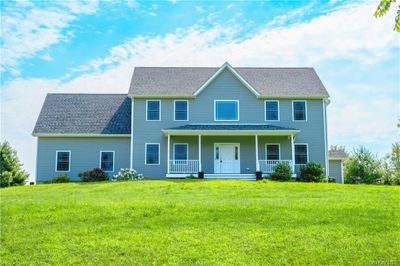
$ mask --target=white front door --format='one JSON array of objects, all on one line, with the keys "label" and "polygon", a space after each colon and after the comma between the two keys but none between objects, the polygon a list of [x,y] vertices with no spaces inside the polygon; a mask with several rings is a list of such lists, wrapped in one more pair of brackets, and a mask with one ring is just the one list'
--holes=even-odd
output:
[{"label": "white front door", "polygon": [[240,155],[239,144],[214,144],[214,174],[227,173],[240,173]]}]

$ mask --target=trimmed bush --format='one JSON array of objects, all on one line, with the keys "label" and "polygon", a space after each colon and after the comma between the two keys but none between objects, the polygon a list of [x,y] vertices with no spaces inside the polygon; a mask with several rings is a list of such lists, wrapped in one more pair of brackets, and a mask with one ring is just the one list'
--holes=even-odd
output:
[{"label": "trimmed bush", "polygon": [[66,174],[62,174],[64,175],[59,175],[54,177],[52,181],[54,183],[68,183],[70,180],[68,175]]},{"label": "trimmed bush", "polygon": [[87,171],[80,173],[79,172],[79,176],[83,182],[90,182],[105,181],[109,180],[109,178],[106,172],[105,172],[99,168],[94,168],[93,170]]},{"label": "trimmed bush", "polygon": [[136,170],[132,169],[131,171],[129,168],[124,168],[126,169],[121,168],[119,172],[113,176],[112,181],[136,181],[143,180],[144,178],[142,174],[138,174]]},{"label": "trimmed bush", "polygon": [[292,170],[289,164],[284,162],[280,163],[277,163],[274,168],[274,172],[269,175],[271,176],[269,176],[271,180],[280,181],[290,181],[292,176]]},{"label": "trimmed bush", "polygon": [[318,163],[313,162],[309,162],[301,167],[300,170],[300,176],[299,181],[308,182],[324,182],[326,178],[324,176],[324,169],[322,165]]}]

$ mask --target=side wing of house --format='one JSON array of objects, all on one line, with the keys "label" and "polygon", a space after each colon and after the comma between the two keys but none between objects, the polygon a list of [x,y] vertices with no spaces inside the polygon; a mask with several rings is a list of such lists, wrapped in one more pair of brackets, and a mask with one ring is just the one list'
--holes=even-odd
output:
[{"label": "side wing of house", "polygon": [[129,168],[130,148],[130,120],[131,102],[127,95],[93,94],[49,94],[46,98],[34,130],[33,135],[37,137],[36,182],[40,183],[50,181],[57,175],[67,174],[71,180],[79,180],[79,173],[99,167],[106,171],[110,177],[122,168]]}]

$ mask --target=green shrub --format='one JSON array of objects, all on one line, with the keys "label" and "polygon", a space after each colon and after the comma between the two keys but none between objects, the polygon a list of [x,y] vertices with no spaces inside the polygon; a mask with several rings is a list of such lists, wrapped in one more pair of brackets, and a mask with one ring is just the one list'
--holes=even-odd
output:
[{"label": "green shrub", "polygon": [[323,174],[324,173],[324,169],[322,165],[318,163],[313,162],[309,162],[301,167],[300,170],[300,176],[299,181],[308,182],[325,182],[324,178],[325,178]]},{"label": "green shrub", "polygon": [[68,183],[70,180],[68,175],[67,174],[63,174],[61,175],[55,176],[52,181],[54,183]]},{"label": "green shrub", "polygon": [[197,179],[197,177],[192,174],[188,175],[190,176],[186,176],[186,179]]},{"label": "green shrub", "polygon": [[94,168],[93,170],[87,171],[78,174],[81,179],[81,181],[86,182],[106,181],[110,179],[109,178],[106,172],[99,168]]},{"label": "green shrub", "polygon": [[292,176],[292,171],[291,167],[288,163],[282,162],[275,164],[274,171],[269,176],[271,180],[282,181],[290,181]]}]

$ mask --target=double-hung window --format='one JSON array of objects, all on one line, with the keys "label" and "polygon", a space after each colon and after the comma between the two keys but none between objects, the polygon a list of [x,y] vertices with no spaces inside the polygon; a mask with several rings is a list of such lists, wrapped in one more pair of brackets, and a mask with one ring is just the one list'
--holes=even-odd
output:
[{"label": "double-hung window", "polygon": [[266,160],[280,160],[280,145],[278,144],[266,144]]},{"label": "double-hung window", "polygon": [[293,120],[296,121],[307,121],[307,105],[306,101],[294,101],[292,102],[293,110]]},{"label": "double-hung window", "polygon": [[70,170],[70,164],[71,152],[69,151],[56,151],[56,171],[59,172],[69,172]]},{"label": "double-hung window", "polygon": [[146,120],[151,121],[158,121],[160,120],[161,112],[161,101],[159,100],[147,100],[146,103]]},{"label": "double-hung window", "polygon": [[176,143],[174,144],[173,157],[176,164],[186,164],[188,159],[188,144],[184,143]]},{"label": "double-hung window", "polygon": [[239,121],[239,101],[235,100],[217,100],[215,101],[214,112],[214,120],[217,121]]},{"label": "double-hung window", "polygon": [[113,172],[114,170],[114,151],[101,151],[100,154],[100,167],[103,171],[108,172]]},{"label": "double-hung window", "polygon": [[306,164],[308,161],[308,145],[306,144],[295,144],[295,164]]},{"label": "double-hung window", "polygon": [[178,100],[174,101],[174,108],[175,112],[174,116],[174,120],[179,121],[188,121],[188,101],[186,100]]},{"label": "double-hung window", "polygon": [[145,161],[146,165],[159,165],[160,163],[160,144],[158,143],[149,143],[145,144]]},{"label": "double-hung window", "polygon": [[265,101],[265,120],[268,121],[279,121],[279,101],[275,101],[275,100],[273,101]]}]

